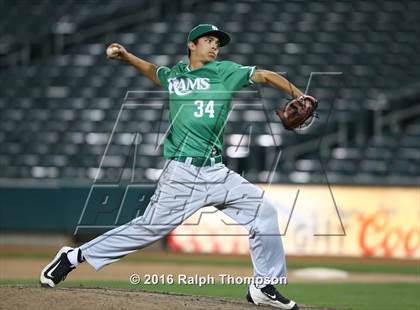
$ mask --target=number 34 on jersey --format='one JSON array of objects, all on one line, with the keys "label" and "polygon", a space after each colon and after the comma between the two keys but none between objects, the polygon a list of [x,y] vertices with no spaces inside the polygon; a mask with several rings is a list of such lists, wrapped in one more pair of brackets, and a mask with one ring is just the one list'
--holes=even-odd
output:
[{"label": "number 34 on jersey", "polygon": [[206,102],[202,100],[198,100],[194,101],[194,103],[195,105],[197,110],[193,113],[196,118],[200,118],[206,115],[210,118],[214,118],[214,100],[209,100],[211,101]]}]

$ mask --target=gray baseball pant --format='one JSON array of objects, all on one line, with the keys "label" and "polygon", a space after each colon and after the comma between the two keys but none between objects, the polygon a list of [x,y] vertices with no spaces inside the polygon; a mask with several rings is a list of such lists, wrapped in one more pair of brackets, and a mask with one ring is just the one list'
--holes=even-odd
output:
[{"label": "gray baseball pant", "polygon": [[266,198],[263,191],[221,163],[199,168],[191,164],[189,158],[185,163],[173,160],[168,160],[157,185],[157,189],[151,199],[143,215],[96,238],[84,244],[80,248],[86,261],[97,270],[120,259],[126,255],[143,248],[165,236],[202,207],[209,206],[214,206],[234,220],[245,227],[249,233],[249,242],[254,271],[254,277],[276,279],[284,282],[286,278],[286,266],[284,252],[277,217],[277,210],[275,204]]}]

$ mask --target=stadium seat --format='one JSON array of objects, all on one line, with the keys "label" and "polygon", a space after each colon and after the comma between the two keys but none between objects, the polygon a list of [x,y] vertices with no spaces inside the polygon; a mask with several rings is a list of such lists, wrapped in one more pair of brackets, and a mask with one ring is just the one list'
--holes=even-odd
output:
[{"label": "stadium seat", "polygon": [[[0,12],[0,26],[9,36],[3,40],[0,49],[0,144],[0,178],[72,179],[89,180],[95,177],[101,157],[105,154],[101,175],[105,178],[115,178],[137,134],[139,140],[136,179],[151,182],[163,165],[162,149],[155,146],[169,127],[166,94],[152,92],[158,89],[133,68],[107,59],[104,54],[107,44],[114,41],[122,43],[133,52],[156,64],[169,66],[186,57],[186,34],[192,26],[202,21],[211,21],[232,34],[234,42],[221,50],[221,58],[281,73],[302,89],[306,88],[309,80],[308,92],[319,98],[319,118],[309,130],[296,133],[285,131],[273,111],[288,100],[286,95],[269,87],[259,85],[248,88],[251,92],[237,93],[226,130],[224,162],[233,169],[244,173],[252,181],[265,182],[268,175],[275,182],[325,183],[324,168],[330,181],[344,184],[355,182],[370,184],[400,182],[404,174],[408,184],[419,174],[418,162],[420,158],[420,125],[418,116],[392,123],[378,123],[378,102],[385,98],[390,101],[381,108],[384,116],[404,106],[404,101],[391,101],[394,90],[406,87],[416,89],[420,77],[418,53],[420,46],[416,29],[420,5],[417,1],[395,2],[337,1],[328,5],[321,1],[275,3],[246,0],[214,3],[211,10],[192,10],[189,2],[163,6],[159,12],[172,17],[151,16],[146,20],[125,23],[112,31],[99,31],[92,37],[77,36],[106,18],[124,20],[126,15],[140,9],[144,3],[134,0],[75,1],[57,2],[45,0],[2,5],[6,8]],[[7,55],[12,48],[24,54],[30,49],[30,55],[19,67]],[[65,44],[47,50],[41,47],[59,36]],[[194,7],[205,7],[209,3],[197,0]],[[109,142],[108,153],[104,153]]]}]

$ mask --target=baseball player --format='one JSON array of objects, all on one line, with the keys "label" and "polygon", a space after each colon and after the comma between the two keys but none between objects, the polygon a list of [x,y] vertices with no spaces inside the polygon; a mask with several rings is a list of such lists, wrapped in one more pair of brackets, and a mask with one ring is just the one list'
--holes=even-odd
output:
[{"label": "baseball player", "polygon": [[298,305],[280,294],[273,285],[286,277],[286,265],[282,242],[280,235],[275,204],[265,196],[261,189],[250,183],[222,163],[223,131],[227,119],[233,93],[251,84],[258,83],[267,84],[286,93],[295,98],[299,97],[306,101],[303,93],[283,77],[271,71],[257,69],[253,66],[245,66],[229,61],[216,61],[220,48],[230,43],[230,36],[212,24],[200,24],[190,31],[187,39],[189,59],[188,64],[181,61],[171,68],[150,63],[128,52],[121,44],[112,43],[107,50],[108,58],[122,60],[132,65],[153,82],[168,91],[171,127],[164,143],[164,156],[167,160],[155,192],[143,215],[92,240],[77,248],[63,247],[54,258],[41,272],[40,281],[42,286],[53,287],[65,279],[68,273],[85,261],[97,270],[118,260],[128,254],[145,247],[166,235],[199,209],[209,205],[214,206],[246,228],[249,233],[250,250],[254,269],[253,278],[257,280],[248,288],[247,301],[257,305],[269,305],[283,309],[298,309]]}]

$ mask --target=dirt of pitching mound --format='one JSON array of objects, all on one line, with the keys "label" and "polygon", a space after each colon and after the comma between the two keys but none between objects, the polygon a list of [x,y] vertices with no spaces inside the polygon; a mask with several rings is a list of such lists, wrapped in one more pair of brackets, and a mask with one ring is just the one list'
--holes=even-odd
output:
[{"label": "dirt of pitching mound", "polygon": [[[186,295],[125,290],[96,288],[60,288],[48,289],[39,287],[27,286],[0,286],[0,309],[18,310],[31,309],[58,309],[62,310],[73,309],[81,310],[79,309],[102,310],[109,309],[130,310],[134,309],[157,310],[165,309],[178,310],[210,310],[215,309],[226,310],[247,309],[252,310],[275,309],[271,307],[257,307],[248,303],[244,300],[231,299],[215,297],[206,297]],[[332,309],[301,306],[300,309],[305,310],[334,310]]]}]

